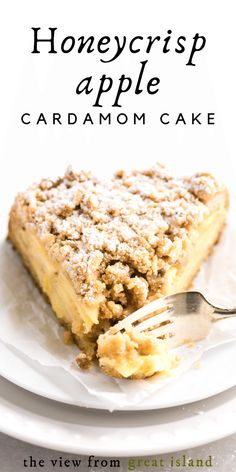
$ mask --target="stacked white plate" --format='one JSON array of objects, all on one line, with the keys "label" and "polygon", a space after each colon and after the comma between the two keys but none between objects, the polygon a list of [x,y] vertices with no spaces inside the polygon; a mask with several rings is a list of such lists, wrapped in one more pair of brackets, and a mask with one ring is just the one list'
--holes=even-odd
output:
[{"label": "stacked white plate", "polygon": [[109,412],[106,408],[106,404],[90,394],[63,369],[43,367],[36,362],[30,360],[12,348],[0,343],[0,398],[0,428],[2,432],[28,442],[56,450],[80,454],[93,454],[103,456],[137,456],[165,453],[201,445],[219,439],[236,432],[236,370],[234,364],[236,356],[236,343],[233,342],[207,352],[203,357],[199,368],[194,367],[177,379],[141,403],[127,410]]}]

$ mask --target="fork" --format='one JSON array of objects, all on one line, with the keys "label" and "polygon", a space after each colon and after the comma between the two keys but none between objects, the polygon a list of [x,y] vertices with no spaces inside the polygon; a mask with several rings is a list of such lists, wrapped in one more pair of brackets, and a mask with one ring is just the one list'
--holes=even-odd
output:
[{"label": "fork", "polygon": [[128,328],[132,328],[137,333],[144,333],[153,335],[157,338],[166,339],[169,345],[173,348],[183,344],[187,344],[205,338],[209,333],[214,322],[230,317],[236,316],[236,308],[229,309],[217,307],[210,303],[200,292],[194,291],[189,291],[175,294],[158,299],[151,302],[129,315],[108,330],[110,334],[115,334]]}]

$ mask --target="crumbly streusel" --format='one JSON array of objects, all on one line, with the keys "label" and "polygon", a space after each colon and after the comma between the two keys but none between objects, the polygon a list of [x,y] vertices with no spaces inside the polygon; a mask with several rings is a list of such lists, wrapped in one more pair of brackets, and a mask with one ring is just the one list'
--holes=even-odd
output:
[{"label": "crumbly streusel", "polygon": [[209,212],[207,200],[219,191],[219,185],[210,174],[197,174],[190,178],[177,178],[169,174],[165,168],[157,165],[150,170],[128,172],[118,171],[110,181],[100,180],[86,172],[75,173],[68,169],[64,177],[56,180],[45,179],[38,185],[34,185],[18,197],[26,215],[25,225],[33,226],[46,246],[51,256],[61,262],[72,281],[77,293],[90,303],[100,302],[100,317],[115,319],[127,314],[127,306],[135,308],[142,306],[151,294],[160,291],[165,271],[180,258],[187,240],[190,229],[198,225]]}]

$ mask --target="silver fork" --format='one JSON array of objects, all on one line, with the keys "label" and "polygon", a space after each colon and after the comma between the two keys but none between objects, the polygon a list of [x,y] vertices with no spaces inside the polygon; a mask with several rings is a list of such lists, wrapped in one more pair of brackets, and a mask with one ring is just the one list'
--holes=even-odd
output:
[{"label": "silver fork", "polygon": [[199,292],[194,291],[190,291],[164,297],[151,302],[133,313],[110,328],[109,333],[113,334],[131,327],[136,333],[148,333],[158,338],[166,338],[171,347],[176,347],[182,344],[188,343],[205,338],[209,333],[213,323],[228,317],[236,316],[236,308],[227,309],[214,306]]}]

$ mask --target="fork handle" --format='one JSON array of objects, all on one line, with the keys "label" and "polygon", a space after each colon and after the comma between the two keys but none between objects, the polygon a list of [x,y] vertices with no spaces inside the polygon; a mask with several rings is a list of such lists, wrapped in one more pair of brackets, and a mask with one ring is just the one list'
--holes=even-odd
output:
[{"label": "fork handle", "polygon": [[232,316],[236,316],[236,308],[232,308],[228,309],[226,308],[222,308],[214,307],[214,314],[219,315],[214,317],[216,321],[217,320],[225,318]]}]

